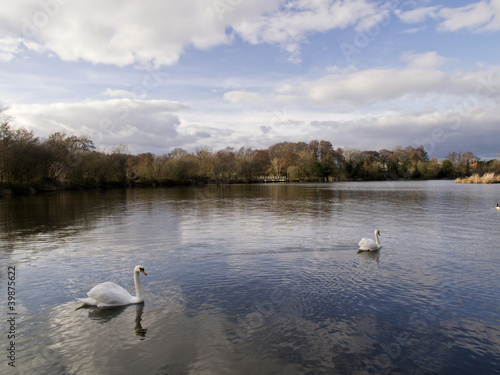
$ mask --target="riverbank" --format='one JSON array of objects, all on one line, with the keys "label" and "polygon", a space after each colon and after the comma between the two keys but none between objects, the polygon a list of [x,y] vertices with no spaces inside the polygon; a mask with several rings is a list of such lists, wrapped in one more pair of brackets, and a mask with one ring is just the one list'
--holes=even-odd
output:
[{"label": "riverbank", "polygon": [[[312,183],[350,182],[354,180],[349,180],[331,177],[323,178],[290,178],[286,176],[258,176],[248,179],[233,179],[229,178],[225,179],[209,179],[205,178],[189,179],[182,181],[169,180],[157,181],[142,181],[138,182],[133,180],[119,183],[114,182],[102,184],[96,183],[89,183],[78,185],[46,183],[31,184],[25,183],[0,183],[0,197],[9,196],[27,195],[68,190],[116,189],[150,187],[189,186],[221,185],[228,184],[256,184],[303,183]],[[474,184],[485,184],[500,183],[500,175],[495,175],[495,173],[486,173],[481,176],[478,174],[474,174],[468,177],[458,178],[454,180],[455,183]],[[399,178],[394,179],[389,178],[381,181],[412,180]],[[368,182],[373,180],[360,180],[355,180]]]},{"label": "riverbank", "polygon": [[485,173],[482,177],[478,174],[474,174],[468,177],[460,178],[455,179],[455,183],[479,184],[485,184],[500,183],[500,175],[496,175],[493,173]]},{"label": "riverbank", "polygon": [[47,183],[43,184],[9,183],[0,183],[0,197],[7,196],[27,195],[41,193],[71,190],[115,189],[130,188],[140,188],[182,186],[196,186],[234,184],[248,184],[271,183],[302,183],[325,182],[338,182],[338,179],[329,178],[325,179],[318,178],[304,179],[292,179],[282,176],[279,178],[272,176],[267,178],[257,177],[249,180],[237,179],[190,179],[182,182],[173,180],[137,182],[131,181],[124,183],[93,184],[71,185],[58,185]]}]

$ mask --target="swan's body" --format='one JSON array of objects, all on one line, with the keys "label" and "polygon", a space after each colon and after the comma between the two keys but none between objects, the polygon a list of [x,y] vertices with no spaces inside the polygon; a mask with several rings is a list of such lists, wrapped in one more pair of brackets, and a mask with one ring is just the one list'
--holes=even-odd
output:
[{"label": "swan's body", "polygon": [[375,229],[374,233],[375,237],[375,241],[371,239],[363,238],[361,240],[358,244],[359,246],[359,250],[364,250],[368,251],[373,250],[377,250],[381,248],[380,242],[378,236],[380,235],[380,231]]},{"label": "swan's body", "polygon": [[103,307],[122,306],[132,304],[143,303],[144,298],[139,275],[140,272],[147,275],[142,266],[139,265],[134,268],[134,280],[136,296],[132,296],[130,293],[120,286],[112,282],[106,282],[96,285],[87,294],[89,298],[76,298],[81,302],[87,305],[91,305],[99,307]]}]

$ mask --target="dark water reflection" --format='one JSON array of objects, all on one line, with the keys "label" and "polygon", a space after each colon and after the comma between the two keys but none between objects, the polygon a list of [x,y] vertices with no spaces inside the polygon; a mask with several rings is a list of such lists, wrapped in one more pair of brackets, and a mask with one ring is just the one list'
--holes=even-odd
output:
[{"label": "dark water reflection", "polygon": [[[273,185],[211,186],[195,188],[77,191],[0,200],[0,277],[5,286],[7,266],[17,266],[17,369],[8,368],[6,360],[0,364],[2,372],[41,374],[107,374],[112,373],[177,374],[457,374],[500,373],[500,298],[498,269],[500,258],[498,250],[500,214],[494,207],[500,194],[500,185],[480,186],[458,185],[448,182],[387,182],[305,185]],[[74,298],[83,296],[96,282],[113,281],[133,292],[132,268],[138,263],[145,267],[149,275],[142,278],[146,303],[114,309],[82,308]],[[376,252],[357,252],[357,243],[361,237],[372,237],[374,228],[380,229],[383,248]],[[3,339],[7,336],[7,324],[1,323]],[[2,315],[6,317],[6,304],[0,306]]]}]

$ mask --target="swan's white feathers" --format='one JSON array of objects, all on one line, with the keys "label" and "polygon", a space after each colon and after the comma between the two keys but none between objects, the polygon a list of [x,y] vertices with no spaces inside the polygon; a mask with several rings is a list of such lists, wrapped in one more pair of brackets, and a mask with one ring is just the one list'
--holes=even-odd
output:
[{"label": "swan's white feathers", "polygon": [[378,235],[380,235],[380,231],[376,230],[375,229],[374,233],[376,241],[373,240],[368,238],[362,238],[358,244],[359,248],[359,250],[368,250],[366,251],[373,250],[377,250],[381,248],[381,247],[380,243],[378,239]]},{"label": "swan's white feathers", "polygon": [[140,284],[139,273],[147,275],[143,267],[138,265],[134,269],[134,283],[136,291],[136,296],[131,295],[129,292],[120,286],[112,282],[104,282],[95,286],[87,293],[88,298],[76,298],[81,302],[87,305],[91,305],[99,307],[122,306],[131,304],[142,303],[144,300],[142,289]]},{"label": "swan's white feathers", "polygon": [[374,240],[366,238],[362,238],[358,245],[359,245],[360,249],[367,250],[377,249],[379,248],[377,244]]},{"label": "swan's white feathers", "polygon": [[93,287],[87,294],[91,298],[98,301],[98,306],[122,305],[134,303],[135,298],[130,293],[120,286],[112,282],[104,282]]}]

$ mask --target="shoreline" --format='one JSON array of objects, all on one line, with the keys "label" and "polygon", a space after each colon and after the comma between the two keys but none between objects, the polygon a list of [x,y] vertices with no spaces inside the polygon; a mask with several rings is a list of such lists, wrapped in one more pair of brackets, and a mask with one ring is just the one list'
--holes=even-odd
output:
[{"label": "shoreline", "polygon": [[[440,180],[454,181],[451,179],[396,179],[374,180],[365,180],[311,179],[305,180],[284,178],[274,179],[253,179],[249,181],[239,180],[191,180],[183,182],[166,181],[150,183],[105,184],[100,185],[74,186],[35,185],[21,184],[0,183],[0,198],[7,197],[23,196],[74,190],[100,190],[115,189],[146,188],[186,187],[198,187],[222,185],[243,185],[266,184],[291,184],[295,183],[300,184],[323,183],[362,182],[389,181],[427,181]],[[454,183],[458,183],[457,178]]]},{"label": "shoreline", "polygon": [[459,178],[455,179],[455,183],[472,184],[493,184],[500,183],[500,175],[497,175],[497,176],[493,173],[486,173],[481,176],[478,174],[474,174],[468,177]]}]

